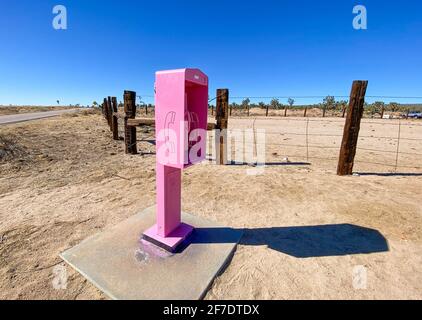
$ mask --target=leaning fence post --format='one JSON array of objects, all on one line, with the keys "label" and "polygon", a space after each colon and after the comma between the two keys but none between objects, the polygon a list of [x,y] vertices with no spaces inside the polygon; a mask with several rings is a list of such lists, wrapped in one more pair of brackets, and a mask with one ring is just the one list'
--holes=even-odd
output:
[{"label": "leaning fence post", "polygon": [[398,131],[397,144],[396,156],[395,163],[395,172],[397,172],[398,164],[399,155],[400,151],[400,147],[401,131],[401,120],[399,119]]},{"label": "leaning fence post", "polygon": [[381,111],[381,119],[385,118],[384,117],[385,108],[383,104]]},{"label": "leaning fence post", "polygon": [[227,164],[228,159],[227,146],[227,141],[228,137],[227,132],[228,125],[229,107],[229,89],[217,89],[216,112],[216,129],[215,133],[216,141],[216,159],[217,164],[223,165]]},{"label": "leaning fence post", "polygon": [[136,115],[136,92],[130,91],[124,91],[124,108],[125,116],[124,121],[125,135],[124,139],[125,139],[125,153],[135,154],[137,153],[136,136],[136,127],[127,125],[128,119],[134,119]]},{"label": "leaning fence post", "polygon": [[107,98],[104,98],[103,103],[103,115],[105,119],[107,122],[108,124],[108,111]]},{"label": "leaning fence post", "polygon": [[309,117],[306,121],[306,158],[308,162],[309,160]]},{"label": "leaning fence post", "polygon": [[117,113],[118,113],[117,101],[116,97],[112,97],[112,112],[113,110],[112,117],[112,127],[113,139],[115,140],[119,140],[118,129],[118,117]]},{"label": "leaning fence post", "polygon": [[304,113],[304,117],[308,116],[307,115],[307,106],[305,106]]},{"label": "leaning fence post", "polygon": [[107,124],[110,128],[110,120],[109,116],[110,112],[110,107],[108,103],[108,99],[106,98],[104,99],[105,111],[105,118],[107,122]]},{"label": "leaning fence post", "polygon": [[359,135],[361,119],[363,115],[365,98],[368,81],[354,81],[351,92],[349,105],[345,124],[338,165],[337,174],[341,176],[347,175],[351,175],[353,172],[354,159]]},{"label": "leaning fence post", "polygon": [[108,113],[108,118],[107,118],[110,129],[111,132],[112,130],[112,121],[113,111],[112,107],[111,98],[109,95],[107,99]]}]

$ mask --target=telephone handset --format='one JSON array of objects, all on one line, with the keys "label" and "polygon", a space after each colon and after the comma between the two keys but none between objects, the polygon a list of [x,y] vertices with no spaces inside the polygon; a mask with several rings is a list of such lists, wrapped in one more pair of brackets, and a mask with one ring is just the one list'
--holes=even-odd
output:
[{"label": "telephone handset", "polygon": [[189,112],[187,113],[188,117],[188,121],[189,127],[188,131],[189,135],[189,147],[191,147],[197,142],[198,138],[198,132],[193,131],[199,127],[199,119],[197,113],[193,112]]},{"label": "telephone handset", "polygon": [[[175,142],[170,140],[170,130],[174,125],[175,124],[176,112],[172,111],[172,112],[167,113],[165,120],[165,126],[164,124],[165,132],[165,143],[167,147],[169,153],[175,153],[176,151]],[[173,137],[175,133],[173,131]]]}]

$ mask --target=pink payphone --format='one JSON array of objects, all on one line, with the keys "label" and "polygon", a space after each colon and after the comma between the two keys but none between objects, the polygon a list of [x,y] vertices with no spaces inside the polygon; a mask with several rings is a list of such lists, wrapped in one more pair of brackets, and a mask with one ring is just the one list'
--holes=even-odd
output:
[{"label": "pink payphone", "polygon": [[143,233],[143,238],[171,252],[176,251],[178,246],[193,232],[193,227],[181,222],[181,170],[205,159],[206,147],[207,114],[208,102],[208,77],[198,69],[179,69],[177,70],[161,71],[156,73],[155,92],[156,157],[156,212],[157,220],[156,224]]}]

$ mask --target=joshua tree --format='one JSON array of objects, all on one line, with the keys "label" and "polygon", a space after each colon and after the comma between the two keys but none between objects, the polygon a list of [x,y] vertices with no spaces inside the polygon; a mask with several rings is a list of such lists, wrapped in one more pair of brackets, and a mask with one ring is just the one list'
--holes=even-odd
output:
[{"label": "joshua tree", "polygon": [[246,99],[242,101],[242,107],[243,109],[247,109],[247,114],[249,117],[249,111],[250,105],[249,107],[250,101],[249,97],[248,99],[247,97]]},{"label": "joshua tree", "polygon": [[259,101],[258,106],[260,109],[265,109],[266,108],[266,104],[264,102],[260,102]]},{"label": "joshua tree", "polygon": [[333,96],[327,96],[323,101],[323,105],[324,105],[326,109],[330,109],[334,108],[336,103],[335,101],[335,97]]},{"label": "joshua tree", "polygon": [[97,105],[99,104],[95,101],[93,101],[92,105],[95,107],[99,106]]},{"label": "joshua tree", "polygon": [[348,103],[349,102],[345,100],[341,100],[337,102],[336,105],[337,110],[341,110],[340,111],[344,109],[346,106],[347,108]]},{"label": "joshua tree", "polygon": [[376,101],[375,103],[374,101],[373,107],[374,105],[374,110],[371,110],[371,114],[373,114],[377,113],[382,114],[385,108],[385,104],[384,102]]},{"label": "joshua tree", "polygon": [[56,101],[58,105],[60,105],[60,101],[58,100]]},{"label": "joshua tree", "polygon": [[290,98],[289,97],[288,102],[289,106],[292,107],[294,105],[295,101],[294,99]]},{"label": "joshua tree", "polygon": [[243,100],[242,103],[242,107],[244,108],[248,108],[248,107],[250,103],[250,99],[248,98],[247,98]]},{"label": "joshua tree", "polygon": [[348,103],[348,101],[344,100],[342,100],[337,103],[338,108],[342,113],[342,117],[346,116],[345,115]]},{"label": "joshua tree", "polygon": [[271,108],[276,109],[280,108],[281,105],[280,104],[279,100],[275,98],[271,100],[270,104]]},{"label": "joshua tree", "polygon": [[391,112],[395,112],[399,110],[399,104],[395,102],[391,102],[390,104],[389,102],[389,107],[391,111]]}]

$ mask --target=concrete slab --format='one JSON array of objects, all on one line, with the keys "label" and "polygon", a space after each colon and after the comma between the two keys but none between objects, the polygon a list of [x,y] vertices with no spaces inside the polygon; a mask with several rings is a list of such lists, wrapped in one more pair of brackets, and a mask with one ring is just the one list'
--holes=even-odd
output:
[{"label": "concrete slab", "polygon": [[230,260],[233,253],[242,235],[242,231],[219,226],[215,223],[186,213],[182,213],[182,220],[195,227],[188,244],[177,253],[170,253],[141,238],[143,232],[150,228],[155,222],[155,205],[99,234],[93,236],[85,240],[78,245],[64,252],[59,256],[112,299],[160,299],[173,300],[202,299],[206,293],[214,278]]}]

